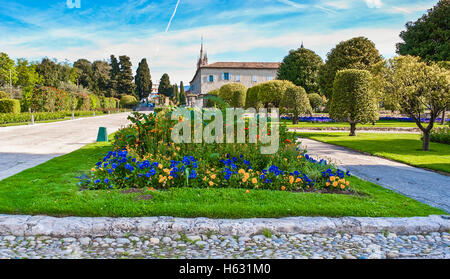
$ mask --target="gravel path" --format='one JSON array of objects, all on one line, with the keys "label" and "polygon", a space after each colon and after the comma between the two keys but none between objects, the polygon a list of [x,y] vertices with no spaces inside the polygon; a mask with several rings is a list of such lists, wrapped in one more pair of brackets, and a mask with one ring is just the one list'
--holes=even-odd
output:
[{"label": "gravel path", "polygon": [[144,237],[130,236],[118,238],[103,237],[92,238],[88,237],[78,238],[55,238],[43,236],[33,237],[0,236],[0,259],[17,258],[158,258],[194,259],[199,258],[224,258],[231,259],[254,258],[335,259],[374,259],[397,258],[433,258],[450,259],[450,234],[446,232],[440,233],[436,232],[424,235],[397,235],[392,233],[376,234],[304,234],[271,236],[257,235],[250,237],[225,236],[217,235],[176,235],[161,237]]},{"label": "gravel path", "polygon": [[343,147],[328,144],[305,138],[300,138],[302,146],[307,148],[308,154],[316,158],[323,158],[335,163],[341,167],[349,171],[354,175],[382,186],[424,203],[445,210],[448,214],[450,211],[450,177],[397,162],[382,158],[365,154],[347,149]]},{"label": "gravel path", "polygon": [[128,113],[118,113],[109,115],[94,117],[82,118],[58,122],[19,126],[3,127],[0,128],[0,165],[0,180],[47,161],[55,157],[69,153],[83,146],[96,140],[99,126],[106,127],[109,134],[114,132],[124,125],[130,123],[127,119]]}]

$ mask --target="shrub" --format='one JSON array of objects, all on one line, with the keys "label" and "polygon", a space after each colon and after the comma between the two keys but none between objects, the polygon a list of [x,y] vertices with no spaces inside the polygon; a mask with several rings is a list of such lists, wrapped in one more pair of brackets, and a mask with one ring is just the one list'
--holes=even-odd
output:
[{"label": "shrub", "polygon": [[371,74],[365,70],[346,69],[338,72],[334,81],[332,98],[330,108],[330,117],[337,121],[349,122],[351,127],[350,130],[350,136],[355,136],[356,124],[374,122],[378,119],[377,102],[374,94],[370,89]]},{"label": "shrub", "polygon": [[3,91],[0,91],[0,99],[10,99],[11,97],[9,94]]},{"label": "shrub", "polygon": [[136,98],[134,96],[130,95],[123,95],[120,100],[120,105],[123,107],[127,108],[131,108],[136,105],[138,104],[138,102]]},{"label": "shrub", "polygon": [[77,93],[76,96],[77,101],[77,105],[76,109],[78,110],[87,111],[91,109],[91,99],[88,94],[84,93]]},{"label": "shrub", "polygon": [[97,95],[93,94],[89,94],[91,106],[91,109],[94,110],[97,108],[99,108],[101,106],[100,101]]},{"label": "shrub", "polygon": [[43,87],[34,88],[30,100],[30,106],[34,111],[41,112],[51,112],[69,110],[71,109],[72,99],[71,94],[63,90],[51,87]]},{"label": "shrub", "polygon": [[288,88],[292,88],[296,86],[292,82],[284,80],[272,80],[274,81],[269,81],[262,83],[258,85],[258,97],[257,99],[260,104],[265,107],[268,107],[269,103],[276,107],[278,107],[282,99],[284,94]]},{"label": "shrub", "polygon": [[438,127],[440,128],[435,128],[431,130],[430,135],[430,141],[433,142],[441,143],[446,144],[450,144],[450,127]]},{"label": "shrub", "polygon": [[17,114],[21,112],[20,103],[20,101],[19,100],[11,99],[0,99],[0,113],[10,113]]},{"label": "shrub", "polygon": [[[1,113],[0,116],[0,124],[21,123],[26,122],[30,122],[31,120],[31,113],[20,113],[16,114],[12,113]],[[66,113],[62,112],[57,112],[53,113],[49,112],[36,112],[38,113],[33,113],[33,114],[35,121],[42,121],[49,120],[64,119],[66,115]]]},{"label": "shrub", "polygon": [[311,112],[312,110],[306,92],[304,88],[300,86],[297,86],[288,88],[284,94],[280,104],[280,107],[283,113],[287,112],[293,114],[293,123],[296,124],[298,123],[298,118],[299,114],[304,113]]},{"label": "shrub", "polygon": [[230,83],[222,86],[219,91],[219,97],[226,102],[232,107],[242,107],[242,109],[245,105],[246,95],[247,89],[243,84],[239,83]]},{"label": "shrub", "polygon": [[120,100],[116,98],[110,97],[102,97],[101,100],[101,107],[105,109],[115,109],[119,106],[117,106]]},{"label": "shrub", "polygon": [[311,93],[307,95],[310,102],[310,104],[312,108],[315,112],[319,112],[325,103],[324,99],[317,93]]},{"label": "shrub", "polygon": [[[213,100],[208,99],[206,102],[206,107],[214,107],[218,106],[217,102],[216,102]],[[207,95],[212,96],[219,96],[219,89],[217,89],[209,91]]]}]

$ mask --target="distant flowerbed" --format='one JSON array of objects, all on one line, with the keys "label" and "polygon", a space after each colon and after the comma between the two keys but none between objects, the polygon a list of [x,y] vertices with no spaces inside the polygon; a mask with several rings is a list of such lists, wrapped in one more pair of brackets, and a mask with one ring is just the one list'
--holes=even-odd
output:
[{"label": "distant flowerbed", "polygon": [[[316,123],[321,122],[325,123],[332,122],[336,122],[336,121],[328,117],[324,116],[320,117],[300,117],[298,118],[300,122],[309,122]],[[412,118],[408,117],[389,117],[385,116],[387,117],[380,117],[379,120],[388,121],[411,122],[415,122]],[[428,118],[421,118],[421,122],[426,123],[428,123],[430,119]],[[280,119],[287,120],[292,120],[292,117],[288,116],[284,116]],[[442,118],[438,118],[437,117],[436,122],[440,122]],[[446,118],[446,122],[450,122],[450,119]]]},{"label": "distant flowerbed", "polygon": [[260,142],[255,144],[245,143],[223,144],[176,144],[170,141],[170,132],[175,122],[168,120],[168,112],[161,112],[156,116],[152,115],[146,116],[136,113],[130,119],[134,124],[120,130],[116,133],[113,150],[101,158],[89,173],[80,176],[80,186],[84,189],[126,189],[133,188],[146,189],[151,191],[167,189],[171,187],[190,187],[211,188],[215,187],[244,188],[246,193],[252,190],[263,189],[289,191],[351,192],[350,183],[346,179],[350,174],[338,169],[324,160],[317,161],[309,156],[304,150],[300,150],[294,142],[294,134],[288,133],[286,127],[280,127],[280,148],[277,153],[269,155],[261,155],[258,146]]}]

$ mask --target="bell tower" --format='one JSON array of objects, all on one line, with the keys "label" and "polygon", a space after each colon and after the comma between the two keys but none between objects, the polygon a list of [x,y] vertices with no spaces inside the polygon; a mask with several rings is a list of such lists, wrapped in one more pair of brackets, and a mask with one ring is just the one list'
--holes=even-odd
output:
[{"label": "bell tower", "polygon": [[206,51],[204,51],[203,44],[203,37],[202,35],[201,41],[201,45],[200,56],[197,63],[197,68],[208,64],[208,60]]}]

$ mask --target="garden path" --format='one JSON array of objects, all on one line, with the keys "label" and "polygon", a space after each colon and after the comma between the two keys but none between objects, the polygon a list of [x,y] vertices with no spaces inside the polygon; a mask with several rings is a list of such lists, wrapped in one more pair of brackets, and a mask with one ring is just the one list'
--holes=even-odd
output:
[{"label": "garden path", "polygon": [[324,143],[309,139],[301,138],[300,140],[303,147],[307,148],[308,154],[314,158],[323,158],[334,163],[344,169],[348,170],[354,175],[365,180],[367,180],[434,207],[440,208],[450,213],[450,176],[443,175],[390,160],[358,152],[342,147]]},{"label": "garden path", "polygon": [[58,122],[19,126],[0,127],[0,180],[1,180],[27,169],[35,166],[54,158],[71,152],[80,148],[89,143],[96,141],[99,126],[107,128],[108,133],[116,132],[120,127],[130,123],[127,119],[128,113],[119,113],[109,115],[76,119]]}]

